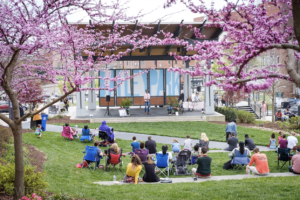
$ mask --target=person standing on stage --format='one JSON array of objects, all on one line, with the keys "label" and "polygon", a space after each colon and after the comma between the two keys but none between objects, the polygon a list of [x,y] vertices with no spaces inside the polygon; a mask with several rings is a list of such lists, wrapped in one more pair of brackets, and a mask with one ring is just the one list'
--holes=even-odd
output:
[{"label": "person standing on stage", "polygon": [[144,91],[147,93],[144,94],[145,108],[145,114],[147,114],[147,106],[148,108],[148,114],[150,114],[150,93],[149,95],[148,90]]}]

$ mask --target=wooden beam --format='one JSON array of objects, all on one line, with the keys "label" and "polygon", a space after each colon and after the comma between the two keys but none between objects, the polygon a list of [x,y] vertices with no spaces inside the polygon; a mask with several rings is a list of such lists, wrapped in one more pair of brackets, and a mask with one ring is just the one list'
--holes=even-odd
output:
[{"label": "wooden beam", "polygon": [[[132,53],[133,45],[130,45],[131,52],[130,50],[129,55],[132,56]],[[138,20],[136,20],[135,24],[134,31],[136,31],[137,27]]]},{"label": "wooden beam", "polygon": [[[205,23],[206,25],[207,20],[205,19],[202,25],[199,27],[200,29],[199,33],[202,33],[204,29]],[[196,35],[194,33],[191,39],[196,39]]]},{"label": "wooden beam", "polygon": [[[159,20],[158,25],[157,23],[156,29],[154,34],[157,34],[160,30],[160,26],[161,20]],[[149,46],[147,53],[147,54],[149,57],[153,46]]]},{"label": "wooden beam", "polygon": [[219,28],[212,37],[212,39],[217,39],[218,40],[220,35],[222,34],[223,30],[220,28]]},{"label": "wooden beam", "polygon": [[[182,20],[180,24],[179,24],[177,29],[173,35],[173,38],[175,38],[179,36],[182,30],[181,26],[184,20]],[[164,55],[168,55],[168,53],[171,49],[173,45],[169,45],[168,47],[167,45],[166,51],[165,49]]]}]

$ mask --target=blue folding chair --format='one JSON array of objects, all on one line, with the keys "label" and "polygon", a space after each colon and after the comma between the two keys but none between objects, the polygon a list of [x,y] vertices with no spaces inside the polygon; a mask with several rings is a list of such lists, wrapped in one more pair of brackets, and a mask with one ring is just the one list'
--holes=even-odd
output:
[{"label": "blue folding chair", "polygon": [[168,161],[169,157],[167,152],[164,156],[162,153],[156,153],[156,158],[157,162],[156,163],[156,167],[157,167],[159,171],[158,175],[162,174],[163,175],[167,177],[169,177],[169,159]]},{"label": "blue folding chair", "polygon": [[97,151],[98,147],[92,146],[86,146],[85,152],[84,150],[83,153],[85,154],[83,160],[85,160],[89,163],[88,166],[91,170],[92,169],[92,165],[94,162],[94,171],[96,167],[96,159]]},{"label": "blue folding chair", "polygon": [[246,167],[246,165],[248,165],[250,161],[250,160],[247,156],[247,152],[246,148],[243,154],[241,154],[236,148],[235,152],[235,156],[232,160],[231,163],[233,166],[233,170],[238,169],[242,169]]},{"label": "blue folding chair", "polygon": [[92,141],[92,135],[88,134],[90,133],[90,129],[84,129],[83,127],[81,136],[80,139],[82,143],[84,141],[87,140],[90,142]]}]

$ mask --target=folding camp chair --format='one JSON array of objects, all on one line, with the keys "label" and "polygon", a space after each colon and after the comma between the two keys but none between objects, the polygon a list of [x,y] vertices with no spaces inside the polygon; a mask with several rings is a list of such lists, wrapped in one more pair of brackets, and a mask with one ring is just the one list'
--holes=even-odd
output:
[{"label": "folding camp chair", "polygon": [[[147,155],[149,154],[149,150],[145,149],[135,149],[135,152],[134,153],[139,156],[140,159],[143,165],[147,160]],[[145,172],[143,169],[141,170],[144,172]]]},{"label": "folding camp chair", "polygon": [[[120,171],[122,170],[122,166],[123,162],[121,159],[122,154],[122,150],[121,148],[119,154],[112,153],[109,149],[107,153],[108,155],[108,156],[106,160],[105,166],[105,170],[108,171],[110,171],[110,166],[112,165],[116,170],[116,165],[119,165],[119,169]],[[109,160],[109,165],[107,168],[108,162]]]},{"label": "folding camp chair", "polygon": [[[278,159],[278,167],[282,168],[287,162],[289,162],[289,166],[291,165],[290,160],[291,162],[291,157],[293,156],[289,156],[290,149],[286,148],[287,149],[278,148],[277,155],[278,153],[277,161]],[[280,167],[280,163],[282,164],[281,167]]]},{"label": "folding camp chair", "polygon": [[249,164],[250,160],[247,156],[247,151],[246,149],[242,155],[236,148],[235,153],[235,158],[234,156],[231,162],[231,163],[233,166],[233,170],[241,169],[245,169],[247,164]]},{"label": "folding camp chair", "polygon": [[83,153],[85,154],[83,160],[89,161],[87,162],[89,163],[88,166],[91,170],[93,168],[92,165],[94,162],[94,171],[96,167],[96,159],[97,151],[98,147],[92,146],[86,146],[85,152],[84,150]]},{"label": "folding camp chair", "polygon": [[157,167],[159,171],[158,176],[161,174],[165,176],[165,177],[169,177],[169,163],[168,159],[169,159],[168,153],[165,154],[165,155],[161,153],[156,153],[156,158],[157,162],[156,163],[156,167]]},{"label": "folding camp chair", "polygon": [[100,136],[98,137],[104,141],[101,141],[100,146],[107,147],[109,143],[108,141],[109,135],[104,131],[99,130],[98,136]]},{"label": "folding camp chair", "polygon": [[92,141],[93,136],[88,133],[90,133],[90,129],[84,129],[83,127],[81,136],[80,139],[82,143],[84,141],[87,140],[90,142]]}]

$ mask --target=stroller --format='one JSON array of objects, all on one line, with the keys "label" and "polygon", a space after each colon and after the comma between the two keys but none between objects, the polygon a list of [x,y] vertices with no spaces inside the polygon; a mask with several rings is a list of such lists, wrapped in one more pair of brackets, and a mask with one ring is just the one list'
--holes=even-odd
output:
[{"label": "stroller", "polygon": [[172,164],[171,172],[174,172],[174,175],[191,175],[191,172],[188,172],[188,164],[190,160],[191,155],[191,151],[187,149],[184,149],[178,153],[176,161],[173,161]]}]

